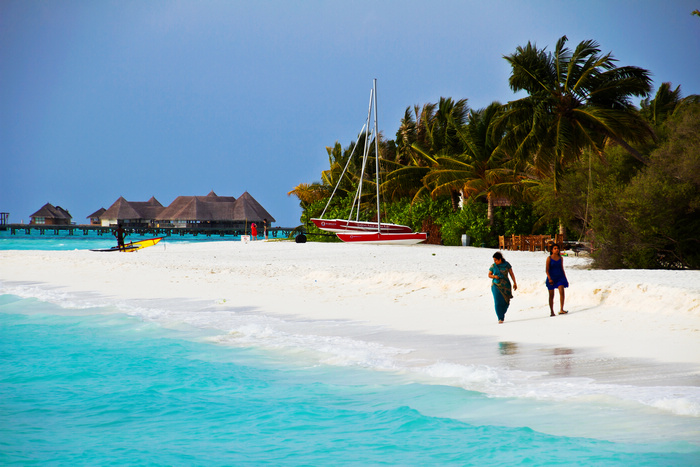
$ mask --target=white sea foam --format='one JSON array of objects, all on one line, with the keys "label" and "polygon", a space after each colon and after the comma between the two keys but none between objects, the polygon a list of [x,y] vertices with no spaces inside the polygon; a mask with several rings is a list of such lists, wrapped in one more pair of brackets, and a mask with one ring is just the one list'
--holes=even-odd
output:
[{"label": "white sea foam", "polygon": [[[457,386],[497,397],[560,401],[576,399],[583,400],[598,396],[636,403],[676,415],[700,418],[700,388],[696,386],[640,386],[599,383],[590,378],[576,377],[554,377],[545,371],[500,368],[495,364],[466,364],[412,357],[414,349],[382,344],[342,334],[358,334],[351,324],[334,322],[325,324],[290,321],[245,310],[226,309],[223,303],[197,304],[200,308],[192,309],[192,303],[180,304],[179,311],[173,301],[135,301],[121,302],[83,294],[79,295],[34,284],[17,284],[1,283],[0,293],[36,299],[57,305],[67,310],[82,310],[93,314],[106,307],[172,328],[186,325],[215,332],[206,339],[220,345],[248,346],[274,350],[326,365],[350,366],[411,374],[425,382]],[[303,332],[304,327],[324,334]],[[226,333],[215,333],[226,329]]]},{"label": "white sea foam", "polygon": [[22,283],[13,283],[0,281],[0,295],[14,295],[23,298],[34,298],[40,301],[53,304],[65,309],[73,309],[80,310],[103,307],[111,304],[106,298],[94,295],[84,294],[77,294],[66,291],[62,289],[50,288],[44,284]]},{"label": "white sea foam", "polygon": [[[696,417],[700,417],[700,405],[697,400],[692,400],[684,396],[678,395],[675,397],[663,397],[655,399],[648,403],[649,405],[678,415]],[[678,388],[679,391],[686,392],[687,388]]]}]

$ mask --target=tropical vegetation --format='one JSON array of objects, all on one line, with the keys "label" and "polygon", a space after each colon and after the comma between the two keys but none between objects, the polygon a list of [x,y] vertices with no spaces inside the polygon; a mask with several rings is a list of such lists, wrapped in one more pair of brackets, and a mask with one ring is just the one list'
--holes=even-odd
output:
[{"label": "tropical vegetation", "polygon": [[[503,104],[495,102],[482,109],[470,109],[467,99],[441,98],[437,103],[407,108],[392,141],[380,135],[362,134],[344,149],[339,142],[328,148],[329,168],[321,174],[321,182],[299,185],[289,192],[300,200],[302,219],[311,240],[334,241],[333,235],[324,236],[309,221],[311,217],[346,218],[358,208],[371,219],[377,220],[373,145],[379,145],[383,221],[410,225],[414,230],[429,231],[429,242],[458,246],[466,234],[474,245],[497,247],[498,235],[558,233],[591,246],[596,266],[610,268],[700,268],[700,95],[682,96],[681,87],[663,82],[653,96],[650,71],[635,66],[619,66],[611,53],[603,53],[596,41],[586,40],[569,49],[566,35],[558,40],[552,52],[529,43],[503,58],[511,65],[510,88],[524,97]],[[366,137],[369,144],[370,170],[362,172],[362,160]],[[362,198],[355,198],[358,185],[364,186]]]}]

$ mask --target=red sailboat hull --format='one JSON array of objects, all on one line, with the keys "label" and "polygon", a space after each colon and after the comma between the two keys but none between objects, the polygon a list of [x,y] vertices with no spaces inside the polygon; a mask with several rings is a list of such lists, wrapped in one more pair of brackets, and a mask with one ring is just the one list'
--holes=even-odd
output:
[{"label": "red sailboat hull", "polygon": [[337,232],[336,234],[343,242],[352,243],[365,243],[388,244],[402,244],[407,245],[421,243],[427,239],[427,233],[416,232],[402,233],[359,232]]},{"label": "red sailboat hull", "polygon": [[[339,219],[323,219],[313,218],[311,220],[319,229],[335,233],[342,232],[377,232],[377,222],[368,222]],[[407,226],[388,223],[381,223],[381,233],[411,233],[412,229]]]}]

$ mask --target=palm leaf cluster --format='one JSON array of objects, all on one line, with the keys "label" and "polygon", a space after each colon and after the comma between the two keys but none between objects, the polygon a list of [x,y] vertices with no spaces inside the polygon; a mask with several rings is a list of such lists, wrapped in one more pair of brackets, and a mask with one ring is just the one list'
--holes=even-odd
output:
[{"label": "palm leaf cluster", "polygon": [[631,102],[631,97],[646,97],[651,90],[651,79],[647,70],[632,66],[616,67],[612,54],[601,54],[598,44],[590,40],[582,42],[572,51],[566,47],[567,37],[563,36],[551,53],[530,43],[505,58],[511,65],[513,71],[508,83],[513,91],[526,91],[528,96],[509,103],[502,117],[501,126],[509,126],[502,143],[509,148],[516,159],[530,163],[539,176],[553,180],[556,186],[558,177],[566,167],[579,158],[586,148],[602,155],[606,143],[612,141],[621,145],[635,157],[645,161],[633,145],[644,141],[653,135],[651,128]]}]

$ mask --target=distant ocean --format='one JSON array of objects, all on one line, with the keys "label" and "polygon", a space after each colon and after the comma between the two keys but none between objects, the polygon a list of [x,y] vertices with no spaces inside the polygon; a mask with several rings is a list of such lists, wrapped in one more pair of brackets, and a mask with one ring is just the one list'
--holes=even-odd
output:
[{"label": "distant ocean", "polygon": [[[554,371],[525,371],[513,365],[515,356],[537,358],[538,351],[503,342],[492,345],[474,340],[474,362],[460,365],[438,361],[422,365],[410,361],[410,341],[390,348],[338,322],[316,323],[287,321],[226,304],[180,303],[170,300],[125,303],[91,295],[73,295],[32,283],[0,282],[0,465],[122,465],[126,464],[199,465],[656,465],[690,466],[700,464],[700,389],[696,386],[662,386],[643,384],[645,370],[632,368],[617,382],[606,382],[574,377],[562,365],[575,364],[576,356],[554,356]],[[232,329],[216,329],[216,315],[226,313],[237,318]],[[36,249],[56,249],[55,238],[33,243]],[[603,360],[592,363],[610,371],[618,365]],[[496,355],[485,363],[483,352]]]},{"label": "distant ocean", "polygon": [[[36,230],[32,230],[27,235],[24,230],[18,231],[13,235],[9,230],[0,230],[0,250],[58,250],[93,249],[110,248],[117,245],[115,237],[109,234],[100,235],[91,231],[85,236],[81,230],[75,229],[73,236],[64,231],[57,235],[47,233],[42,235]],[[165,236],[163,241],[169,243],[182,243],[208,241],[240,241],[240,236],[227,236],[223,237],[216,235],[209,237],[205,235],[173,235]],[[149,235],[134,234],[126,236],[125,241],[137,241],[155,237],[157,235]]]}]

